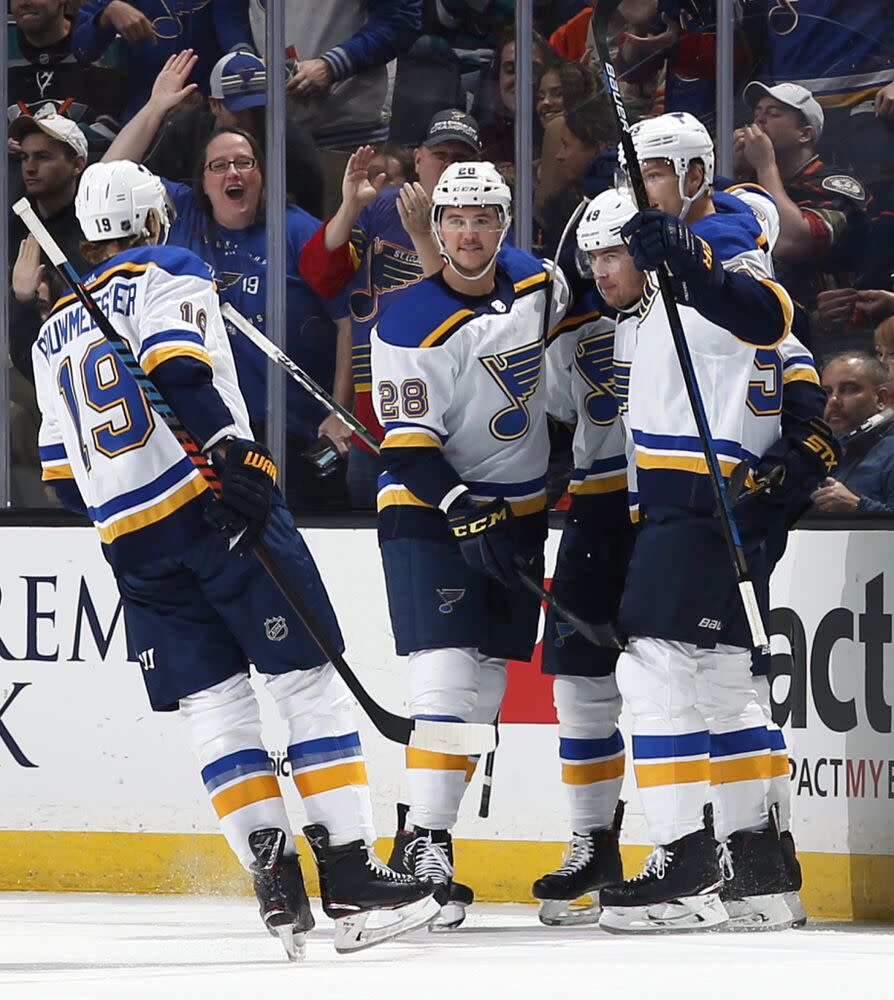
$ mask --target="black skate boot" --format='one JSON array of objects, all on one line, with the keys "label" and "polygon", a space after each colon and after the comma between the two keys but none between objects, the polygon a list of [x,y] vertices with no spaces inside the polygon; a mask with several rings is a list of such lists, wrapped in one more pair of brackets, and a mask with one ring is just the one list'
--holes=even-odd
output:
[{"label": "black skate boot", "polygon": [[541,902],[538,915],[541,922],[548,926],[566,926],[597,923],[599,916],[599,891],[603,886],[623,881],[623,870],[619,846],[619,834],[624,812],[624,804],[620,801],[616,808],[614,819],[611,827],[594,830],[584,834],[574,833],[567,849],[563,866],[541,877],[533,884],[532,893]]},{"label": "black skate boot", "polygon": [[469,887],[453,882],[453,854],[451,833],[446,830],[431,830],[415,826],[404,849],[404,867],[418,880],[433,886],[435,899],[441,907],[439,914],[429,927],[434,932],[453,930],[464,922],[466,907],[473,903],[474,895]]},{"label": "black skate boot", "polygon": [[[471,887],[455,880],[451,875],[448,885],[447,899],[441,913],[429,926],[430,931],[435,932],[454,929],[463,922],[466,908],[474,902],[474,893]],[[397,803],[398,824],[394,839],[394,844],[388,863],[394,870],[411,874],[416,874],[409,865],[406,849],[415,836],[414,831],[406,829],[406,821],[409,807],[405,804]],[[452,838],[447,832],[448,844],[446,853],[452,870],[453,864]],[[435,896],[443,895],[443,891],[437,890]]]},{"label": "black skate boot", "polygon": [[680,932],[715,929],[728,922],[728,916],[719,898],[719,890],[723,881],[716,854],[716,847],[712,837],[703,829],[665,846],[656,847],[648,857],[642,871],[632,879],[604,887],[600,892],[602,911],[598,926],[616,933]]},{"label": "black skate boot", "polygon": [[432,896],[432,889],[408,875],[394,871],[383,863],[363,841],[359,840],[337,847],[330,846],[328,831],[322,824],[304,826],[304,833],[313,850],[319,871],[321,894],[324,912],[335,921],[335,950],[341,953],[361,950],[427,925],[439,913],[439,907]]},{"label": "black skate boot", "polygon": [[284,855],[287,838],[286,833],[277,827],[253,831],[247,840],[256,860],[251,865],[254,889],[260,905],[260,914],[271,935],[279,937],[290,961],[304,959],[306,934],[315,926],[304,884],[298,855]]},{"label": "black skate boot", "polygon": [[800,864],[797,857],[794,840],[790,831],[782,831],[780,835],[780,843],[786,874],[785,900],[792,914],[792,927],[799,928],[806,926],[807,917],[799,895],[802,884],[802,876]]},{"label": "black skate boot", "polygon": [[730,918],[729,930],[780,930],[791,926],[792,914],[784,898],[787,885],[787,877],[779,835],[771,816],[771,821],[766,828],[756,831],[737,831],[717,847],[719,864],[724,877],[720,897]]}]

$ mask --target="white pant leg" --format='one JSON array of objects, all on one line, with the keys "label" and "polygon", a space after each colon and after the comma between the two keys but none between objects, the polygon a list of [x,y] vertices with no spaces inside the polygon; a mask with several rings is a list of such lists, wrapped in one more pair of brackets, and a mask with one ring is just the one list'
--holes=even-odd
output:
[{"label": "white pant leg", "polygon": [[289,730],[288,752],[293,780],[302,797],[309,822],[327,827],[333,847],[359,840],[371,845],[375,838],[366,769],[357,726],[353,700],[344,682],[330,663],[314,668],[264,676],[266,686]]},{"label": "white pant leg", "polygon": [[765,676],[756,676],[754,680],[758,703],[762,710],[769,735],[771,759],[771,773],[767,798],[768,806],[778,805],[780,831],[786,831],[791,829],[791,784],[789,758],[785,739],[781,730],[773,721],[770,695],[771,687],[769,678]]},{"label": "white pant leg", "polygon": [[633,751],[637,783],[650,837],[655,844],[666,845],[702,828],[709,786],[709,738],[705,721],[697,707],[695,678],[697,663],[695,647],[689,644],[648,637],[631,638],[619,659],[616,672],[618,688],[632,715]]},{"label": "white pant leg", "polygon": [[619,797],[624,773],[625,759],[623,740],[617,726],[621,708],[621,698],[614,675],[602,677],[585,677],[569,675],[555,675],[553,685],[553,696],[558,718],[559,752],[563,781],[569,804],[571,830],[578,834],[611,826]]},{"label": "white pant leg", "polygon": [[769,737],[764,714],[758,703],[751,667],[751,652],[739,647],[719,645],[714,650],[698,650],[699,671],[698,678],[699,705],[711,733],[711,799],[713,804],[715,836],[721,842],[737,830],[762,828],[767,822],[767,797],[770,769]]},{"label": "white pant leg", "polygon": [[[489,667],[483,672],[478,650],[471,647],[423,650],[408,655],[409,682],[408,708],[411,716],[473,721],[476,712],[491,711],[487,721],[492,721],[497,708],[479,702],[482,673],[489,678],[489,686],[496,689],[500,672]],[[409,803],[408,825],[433,829],[450,829],[455,823],[460,803],[474,766],[466,756],[437,753],[408,747],[406,753],[408,799]],[[505,664],[502,678],[505,685]]]},{"label": "white pant leg", "polygon": [[181,699],[179,714],[186,726],[193,747],[202,768],[202,777],[219,820],[222,833],[243,866],[248,868],[255,858],[248,845],[248,837],[253,831],[266,828],[280,828],[287,833],[286,853],[294,853],[294,842],[273,765],[262,742],[260,717],[256,697],[246,674],[237,674],[218,684]]}]

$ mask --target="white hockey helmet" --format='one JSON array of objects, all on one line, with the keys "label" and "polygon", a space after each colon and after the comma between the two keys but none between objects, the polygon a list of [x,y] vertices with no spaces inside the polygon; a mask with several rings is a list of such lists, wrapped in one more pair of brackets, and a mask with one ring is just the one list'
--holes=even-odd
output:
[{"label": "white hockey helmet", "polygon": [[[456,269],[446,250],[440,235],[440,221],[444,208],[451,207],[494,206],[503,231],[497,247],[498,252],[511,224],[512,194],[501,174],[490,161],[453,163],[444,170],[433,192],[432,198],[431,223],[442,254],[446,258],[448,265]],[[496,257],[496,253],[485,269],[476,277],[486,273]]]},{"label": "white hockey helmet", "polygon": [[161,228],[160,243],[165,241],[173,213],[169,206],[166,190],[160,179],[143,165],[126,160],[93,163],[83,172],[75,199],[75,212],[85,238],[92,243],[135,236],[148,236],[147,220],[150,211],[156,211]]},{"label": "white hockey helmet", "polygon": [[[648,119],[644,119],[631,127],[630,134],[640,163],[650,159],[663,159],[670,163],[678,177],[680,194],[683,199],[683,208],[679,217],[685,218],[691,203],[703,194],[713,182],[715,162],[713,140],[704,125],[689,112],[674,112]],[[699,190],[688,198],[684,192],[685,179],[690,163],[695,159],[700,159],[704,165],[704,181]],[[619,146],[619,166],[626,170],[626,159],[623,146]]]},{"label": "white hockey helmet", "polygon": [[622,227],[637,213],[637,208],[629,196],[614,189],[610,189],[601,193],[592,200],[585,210],[577,229],[577,243],[580,250],[586,253],[624,244],[620,234]]}]

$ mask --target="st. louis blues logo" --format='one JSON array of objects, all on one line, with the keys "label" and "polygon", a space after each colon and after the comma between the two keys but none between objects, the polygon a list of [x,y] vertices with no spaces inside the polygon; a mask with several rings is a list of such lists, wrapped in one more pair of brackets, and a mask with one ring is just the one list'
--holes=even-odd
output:
[{"label": "st. louis blues logo", "polygon": [[611,424],[617,415],[618,405],[613,389],[613,332],[597,334],[583,339],[576,346],[574,362],[575,368],[581,378],[591,389],[584,400],[584,410],[589,420],[594,424],[603,426]]},{"label": "st. louis blues logo", "polygon": [[538,340],[522,347],[500,354],[482,357],[480,361],[506,397],[510,400],[510,406],[498,412],[490,421],[489,428],[494,437],[500,440],[514,440],[523,436],[529,427],[530,419],[526,403],[537,390],[541,378],[543,354],[543,342]]},{"label": "st. louis blues logo", "polygon": [[576,633],[576,627],[568,623],[556,621],[556,636],[554,640],[554,646],[561,649],[565,644],[566,640]]},{"label": "st. louis blues logo", "polygon": [[359,322],[367,321],[375,316],[378,306],[378,299],[380,295],[415,284],[423,279],[422,268],[415,253],[400,246],[377,238],[374,242],[367,266],[367,282],[365,287],[357,289],[350,294],[349,303],[352,316]]},{"label": "st. louis blues logo", "polygon": [[438,606],[438,611],[443,614],[451,614],[453,611],[453,605],[465,596],[466,590],[457,588],[437,588],[436,592],[440,596],[442,603]]}]

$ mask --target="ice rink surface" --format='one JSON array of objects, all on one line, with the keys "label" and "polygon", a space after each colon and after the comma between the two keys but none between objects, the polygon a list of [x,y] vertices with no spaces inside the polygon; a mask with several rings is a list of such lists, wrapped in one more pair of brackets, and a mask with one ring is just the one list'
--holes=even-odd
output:
[{"label": "ice rink surface", "polygon": [[538,924],[534,907],[518,905],[475,905],[461,929],[447,936],[420,932],[351,956],[338,956],[332,948],[332,923],[318,913],[318,926],[309,939],[307,959],[301,966],[288,964],[278,942],[263,931],[252,899],[32,893],[0,895],[0,996],[5,1000],[86,1000],[159,998],[165,1000],[447,1000],[538,998],[606,998],[746,998],[750,1000],[854,997],[865,1000],[889,990],[894,967],[894,927],[815,924],[808,929],[770,934],[715,934],[637,938],[611,936],[591,928],[548,929]]}]

